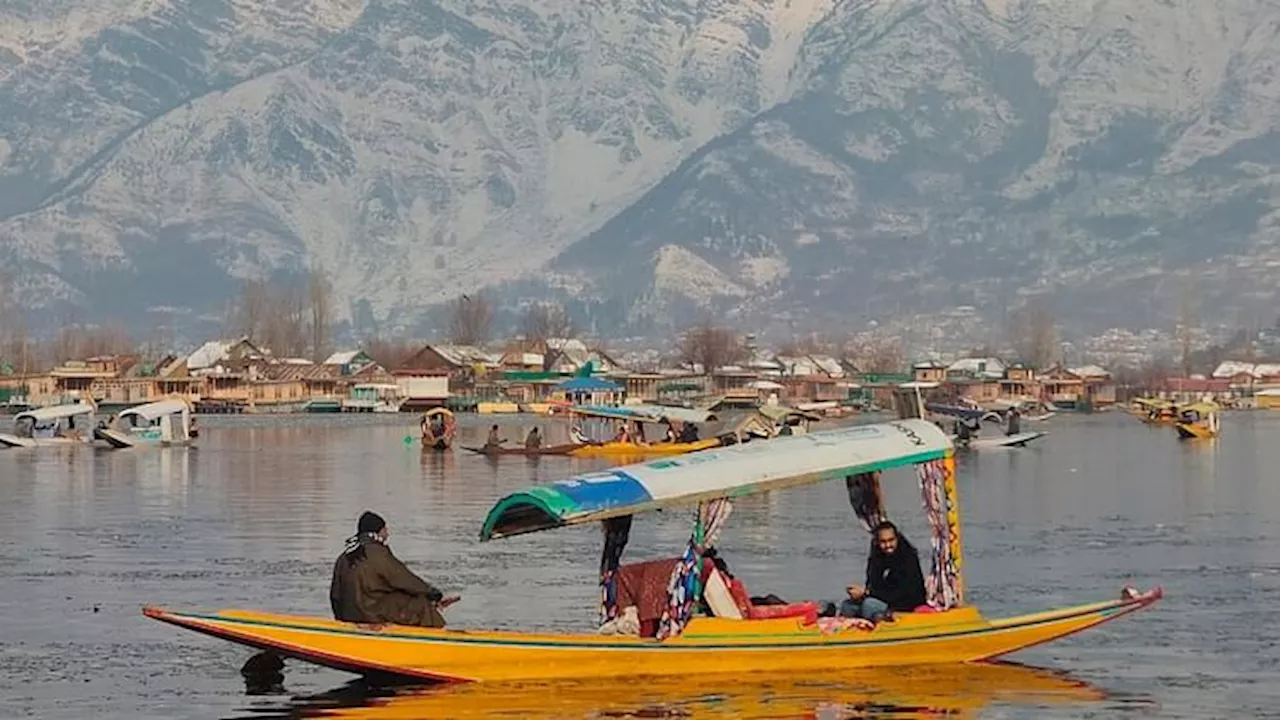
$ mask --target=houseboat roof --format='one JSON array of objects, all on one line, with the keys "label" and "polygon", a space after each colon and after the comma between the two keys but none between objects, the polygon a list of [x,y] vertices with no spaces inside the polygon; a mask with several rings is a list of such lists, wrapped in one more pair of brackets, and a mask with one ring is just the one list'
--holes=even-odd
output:
[{"label": "houseboat roof", "polygon": [[776,438],[767,442],[742,444],[579,475],[548,485],[536,485],[504,497],[493,506],[483,524],[479,539],[484,540],[580,524],[721,498],[738,497],[844,478],[852,475],[904,466],[946,457],[953,449],[949,438],[934,424],[915,419]]}]

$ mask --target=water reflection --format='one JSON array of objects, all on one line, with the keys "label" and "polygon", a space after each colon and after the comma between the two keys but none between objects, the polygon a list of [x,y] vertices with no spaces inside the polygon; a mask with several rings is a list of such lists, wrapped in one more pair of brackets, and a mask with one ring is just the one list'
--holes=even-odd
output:
[{"label": "water reflection", "polygon": [[[1062,673],[1010,663],[996,663],[940,667],[870,669],[854,678],[823,678],[710,676],[646,679],[642,682],[588,681],[547,684],[482,684],[434,688],[377,688],[357,681],[326,693],[295,698],[283,707],[252,706],[235,718],[358,718],[366,720],[394,720],[414,718],[593,718],[626,717],[665,718],[820,718],[824,720],[873,717],[903,719],[947,717],[976,718],[979,711],[997,705],[1023,707],[1063,706],[1081,714],[1117,707],[1105,691]],[[1151,704],[1146,697],[1123,698],[1124,705]]]}]

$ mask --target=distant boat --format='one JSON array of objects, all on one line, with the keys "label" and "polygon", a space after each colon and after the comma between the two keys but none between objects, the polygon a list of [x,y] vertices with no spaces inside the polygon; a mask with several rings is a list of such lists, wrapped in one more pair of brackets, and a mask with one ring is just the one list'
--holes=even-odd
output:
[{"label": "distant boat", "polygon": [[[91,401],[46,407],[21,412],[14,417],[14,434],[0,433],[0,447],[29,448],[85,445],[92,442],[92,436],[96,407]],[[85,427],[81,429],[76,427],[76,418],[84,418]]]},{"label": "distant boat", "polygon": [[178,446],[191,444],[195,435],[192,418],[192,403],[182,398],[175,397],[130,408],[118,413],[107,426],[95,428],[94,437],[112,448],[118,449],[157,446]]}]

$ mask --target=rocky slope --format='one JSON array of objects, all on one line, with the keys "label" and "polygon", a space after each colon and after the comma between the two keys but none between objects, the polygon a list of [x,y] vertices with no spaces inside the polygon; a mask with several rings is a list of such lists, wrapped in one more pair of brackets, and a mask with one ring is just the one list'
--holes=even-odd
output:
[{"label": "rocky slope", "polygon": [[139,315],[147,306],[180,306],[197,314],[220,306],[244,276],[297,274],[313,264],[326,266],[355,321],[414,322],[424,306],[483,284],[506,289],[506,298],[550,293],[578,302],[606,327],[668,325],[691,312],[791,313],[802,322],[964,303],[994,312],[1028,292],[1054,291],[1061,309],[1084,320],[1149,319],[1169,304],[1169,277],[1191,268],[1206,302],[1274,305],[1280,282],[1276,183],[1280,9],[1272,2],[952,0],[651,0],[598,4],[556,0],[202,0],[52,0],[6,4],[0,16],[0,263],[21,279],[33,302]]}]

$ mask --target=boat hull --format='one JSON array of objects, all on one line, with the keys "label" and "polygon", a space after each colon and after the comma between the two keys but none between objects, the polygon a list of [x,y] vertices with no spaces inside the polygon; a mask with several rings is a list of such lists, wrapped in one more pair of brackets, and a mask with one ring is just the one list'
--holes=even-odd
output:
[{"label": "boat hull", "polygon": [[28,438],[7,434],[0,434],[0,447],[23,448],[66,447],[76,447],[88,444],[88,440],[77,438]]},{"label": "boat hull", "polygon": [[145,447],[166,447],[191,445],[191,440],[179,441],[165,441],[157,437],[141,434],[127,433],[109,429],[97,429],[94,434],[95,438],[103,442],[112,449],[119,449]]},{"label": "boat hull", "polygon": [[659,443],[640,445],[631,443],[611,442],[595,445],[584,445],[568,453],[575,457],[629,458],[679,455],[721,446],[719,439],[708,439],[690,443]]},{"label": "boat hull", "polygon": [[463,449],[473,453],[491,456],[509,455],[522,456],[567,456],[583,446],[579,444],[566,444],[529,449],[521,447],[504,447],[494,448],[487,446],[459,446]]},{"label": "boat hull", "polygon": [[1180,439],[1208,439],[1216,437],[1217,433],[1210,428],[1196,423],[1175,423],[1175,428]]},{"label": "boat hull", "polygon": [[[967,449],[973,450],[1002,447],[1023,447],[1048,433],[1041,431],[1019,433],[1009,436],[981,437],[973,439],[967,443]],[[966,445],[958,444],[960,448],[966,447]]]},{"label": "boat hull", "polygon": [[802,619],[736,620],[702,617],[691,620],[681,636],[664,642],[624,637],[465,631],[394,626],[364,626],[321,619],[243,611],[223,611],[212,614],[178,613],[156,608],[143,608],[148,617],[234,642],[329,667],[357,673],[386,673],[415,679],[450,682],[492,682],[620,677],[652,677],[709,673],[830,672],[871,667],[964,663],[990,659],[1072,634],[1151,605],[1163,595],[1157,590],[1116,600],[997,621],[986,621],[975,608],[967,607],[939,613],[900,614],[894,622],[882,622],[872,630],[848,629],[825,633],[819,625],[804,625]]}]

